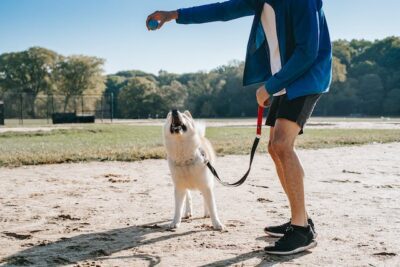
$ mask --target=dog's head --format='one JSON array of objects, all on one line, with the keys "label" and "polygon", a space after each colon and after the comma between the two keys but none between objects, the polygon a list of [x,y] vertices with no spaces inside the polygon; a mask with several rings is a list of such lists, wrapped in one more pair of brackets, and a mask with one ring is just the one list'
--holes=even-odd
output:
[{"label": "dog's head", "polygon": [[186,111],[182,113],[177,110],[173,110],[168,113],[165,125],[164,126],[164,135],[177,138],[182,138],[186,136],[193,136],[195,133],[195,124],[193,119],[192,116],[189,111]]},{"label": "dog's head", "polygon": [[182,113],[177,110],[173,110],[168,113],[163,129],[164,135],[164,145],[165,145],[168,157],[175,160],[180,160],[188,156],[185,154],[192,155],[200,145],[205,134],[205,124],[201,123],[195,121],[189,111],[186,111]]}]

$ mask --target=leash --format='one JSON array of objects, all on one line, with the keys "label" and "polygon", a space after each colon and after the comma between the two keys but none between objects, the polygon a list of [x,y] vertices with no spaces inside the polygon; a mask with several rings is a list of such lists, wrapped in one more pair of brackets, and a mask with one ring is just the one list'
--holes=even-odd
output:
[{"label": "leash", "polygon": [[247,178],[250,173],[255,153],[259,143],[261,137],[262,123],[264,108],[264,107],[259,106],[258,109],[257,123],[256,136],[252,146],[250,157],[250,160],[249,167],[246,173],[245,173],[241,179],[234,183],[228,183],[221,180],[217,172],[214,167],[213,167],[209,161],[205,161],[207,166],[218,182],[224,186],[231,187],[237,187],[241,185],[245,182]]}]

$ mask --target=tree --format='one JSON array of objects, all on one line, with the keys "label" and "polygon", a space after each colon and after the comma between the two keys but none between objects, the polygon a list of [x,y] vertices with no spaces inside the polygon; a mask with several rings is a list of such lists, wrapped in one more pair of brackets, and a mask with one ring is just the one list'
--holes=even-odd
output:
[{"label": "tree", "polygon": [[163,103],[165,103],[166,107],[164,108],[169,109],[184,109],[188,97],[188,93],[186,87],[182,85],[179,81],[173,80],[172,80],[170,84],[162,86],[159,91],[160,95],[163,99]]},{"label": "tree", "polygon": [[346,77],[347,73],[346,65],[342,64],[338,58],[337,57],[333,57],[333,73],[332,82],[342,82],[346,81]]},{"label": "tree", "polygon": [[126,78],[144,77],[150,80],[156,81],[156,76],[152,74],[150,74],[140,70],[130,70],[128,71],[120,71],[115,74],[115,76],[118,76]]},{"label": "tree", "polygon": [[81,96],[85,93],[91,92],[92,93],[101,93],[104,89],[104,77],[102,76],[104,60],[95,57],[83,56],[70,56],[72,57],[67,57],[57,63],[54,75],[57,85],[57,92],[65,95],[64,108],[64,112],[66,111],[69,101],[72,96]]},{"label": "tree", "polygon": [[364,61],[358,62],[352,65],[351,72],[351,76],[358,78],[359,78],[364,75],[370,73],[379,73],[380,69],[380,68],[375,62],[368,60]]},{"label": "tree", "polygon": [[178,81],[177,80],[179,77],[179,75],[171,73],[169,73],[166,71],[160,70],[156,79],[161,87],[165,85],[169,85],[170,84],[174,81]]},{"label": "tree", "polygon": [[59,57],[57,53],[47,49],[39,47],[33,47],[25,51],[13,53],[7,53],[0,55],[0,86],[5,91],[18,94],[27,93],[27,97],[30,108],[31,117],[35,117],[35,100],[38,94],[41,92],[48,94],[53,90],[52,76],[52,72]]},{"label": "tree", "polygon": [[385,114],[388,115],[394,115],[399,116],[400,114],[400,89],[392,89],[388,94],[384,102],[383,109]]},{"label": "tree", "polygon": [[[110,105],[112,100],[114,102],[112,104],[114,108],[114,116],[118,118],[118,117],[122,116],[120,114],[119,102],[118,101],[118,96],[123,87],[126,85],[127,78],[119,76],[113,75],[108,75],[105,83],[106,89],[104,92],[104,96],[109,98],[110,104],[109,102]],[[111,100],[111,93],[114,96]]]},{"label": "tree", "polygon": [[381,114],[382,110],[381,111],[382,104],[384,97],[384,89],[380,77],[376,74],[366,74],[361,78],[360,85],[361,90],[359,92],[359,97],[362,101],[361,103],[363,107],[362,110],[364,114],[371,115],[377,115]]},{"label": "tree", "polygon": [[352,59],[352,58],[355,53],[354,49],[350,46],[349,42],[344,40],[337,40],[339,41],[335,41],[333,47],[333,55],[340,60],[341,63],[346,65],[348,67],[350,66]]},{"label": "tree", "polygon": [[[322,97],[315,110],[315,114],[330,116],[345,116],[357,114],[374,116],[381,115],[396,115],[398,111],[396,108],[398,104],[398,90],[400,82],[400,37],[390,37],[383,40],[378,40],[373,42],[364,40],[341,40],[333,42],[333,74],[330,92]],[[107,86],[110,90],[121,92],[125,90],[127,81],[132,78],[140,78],[152,83],[154,88],[153,94],[145,91],[141,97],[137,87],[134,95],[128,97],[135,97],[136,111],[124,116],[137,117],[139,113],[142,118],[155,111],[160,113],[173,107],[189,109],[194,116],[213,117],[225,117],[256,116],[255,92],[258,85],[242,87],[243,62],[232,62],[207,72],[175,74],[160,70],[157,76],[137,70],[120,72],[115,75],[123,80],[110,82]],[[151,106],[158,101],[152,110],[145,109],[142,105]],[[125,94],[135,90],[131,87]]]},{"label": "tree", "polygon": [[165,108],[166,106],[164,100],[160,95],[155,83],[145,78],[139,77],[128,79],[126,84],[119,93],[118,98],[120,113],[123,118],[146,118],[152,114],[157,114],[162,112],[166,112]]}]

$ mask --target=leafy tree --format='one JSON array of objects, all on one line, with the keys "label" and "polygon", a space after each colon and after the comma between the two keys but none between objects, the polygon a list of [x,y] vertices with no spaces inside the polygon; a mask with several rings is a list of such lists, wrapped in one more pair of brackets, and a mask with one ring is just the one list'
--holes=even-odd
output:
[{"label": "leafy tree", "polygon": [[[399,38],[392,37],[383,40],[372,42],[364,40],[341,40],[334,42],[333,59],[333,77],[330,93],[323,96],[316,108],[315,114],[326,115],[344,116],[357,114],[375,116],[385,113],[396,112],[395,104],[397,100],[397,91],[393,91],[400,85],[400,64],[394,64],[400,61],[398,57]],[[159,110],[167,110],[173,107],[190,109],[195,116],[206,117],[229,117],[256,116],[255,99],[255,92],[258,86],[256,85],[244,88],[242,84],[242,78],[244,66],[243,62],[236,61],[207,72],[188,73],[179,75],[160,70],[157,76],[139,71],[126,71],[115,74],[120,78],[133,77],[145,78],[153,82],[156,94],[163,99],[160,103]],[[118,88],[123,88],[125,84],[121,83]],[[110,84],[109,89],[115,86]],[[388,98],[394,99],[389,102]]]},{"label": "leafy tree", "polygon": [[[349,42],[350,47],[352,48],[356,55],[358,55],[362,53],[373,44],[371,41],[365,40],[364,39],[358,40],[354,39]],[[336,41],[335,44],[336,46]]]},{"label": "leafy tree", "polygon": [[57,82],[57,92],[65,95],[64,108],[64,112],[66,111],[69,101],[72,96],[82,96],[83,93],[101,93],[104,89],[104,80],[102,67],[105,60],[94,57],[82,56],[70,56],[72,57],[67,57],[58,62],[54,72],[54,76]]},{"label": "leafy tree", "polygon": [[388,94],[384,102],[383,109],[385,114],[388,115],[394,115],[399,116],[400,114],[400,89],[392,89]]},{"label": "leafy tree", "polygon": [[128,80],[125,86],[123,87],[118,96],[119,107],[120,113],[122,118],[146,118],[150,115],[154,114],[158,114],[158,112],[166,112],[166,106],[164,100],[160,95],[158,90],[156,84],[149,80],[145,78],[136,77]]},{"label": "leafy tree", "polygon": [[157,81],[157,79],[155,75],[147,73],[143,71],[137,70],[131,70],[129,71],[121,71],[115,74],[115,76],[118,76],[126,78],[126,79],[138,77],[143,77],[149,79],[147,80],[151,80],[156,83]]},{"label": "leafy tree", "polygon": [[363,61],[353,64],[351,70],[350,74],[352,77],[359,78],[364,75],[370,73],[378,73],[380,69],[378,65],[375,62],[368,60],[364,61]]},{"label": "leafy tree", "polygon": [[172,83],[173,81],[177,81],[177,80],[179,77],[179,75],[171,73],[169,73],[166,71],[160,70],[156,79],[158,82],[160,86],[168,85]]},{"label": "leafy tree", "polygon": [[40,92],[44,92],[49,95],[53,89],[52,74],[55,64],[59,57],[57,53],[47,49],[39,47],[33,47],[25,51],[13,53],[7,53],[0,55],[0,86],[4,92],[5,91],[16,94],[27,93],[26,97],[27,97],[31,116],[35,118],[35,99]]},{"label": "leafy tree", "polygon": [[346,65],[348,68],[351,64],[352,58],[356,52],[350,45],[348,41],[343,40],[339,40],[335,42],[334,41],[333,50],[333,55],[340,60],[341,63]]},{"label": "leafy tree", "polygon": [[[44,114],[39,108],[45,108],[48,103],[38,101],[40,95],[59,94],[65,95],[64,110],[76,103],[71,100],[86,94],[104,95],[114,94],[115,115],[130,118],[153,116],[157,114],[163,117],[170,108],[189,109],[195,116],[210,117],[227,117],[256,116],[255,92],[258,86],[242,87],[242,78],[244,66],[243,62],[233,61],[208,72],[176,74],[161,70],[157,75],[137,70],[123,71],[104,77],[102,71],[103,60],[97,58],[81,56],[63,57],[50,50],[34,46],[26,51],[0,54],[0,96],[6,92],[10,103],[19,93],[27,93],[31,97],[24,100],[23,106],[32,116]],[[384,115],[399,115],[398,105],[399,101],[400,69],[400,37],[389,37],[375,42],[363,40],[338,40],[333,43],[333,77],[330,93],[323,96],[314,114],[343,116],[354,114],[375,116]],[[14,101],[10,112],[16,115],[19,111],[19,104]],[[10,98],[10,94],[15,94]]]},{"label": "leafy tree", "polygon": [[[106,77],[105,87],[106,85],[106,89],[104,92],[104,96],[109,100],[111,105],[111,101],[113,101],[112,106],[113,104],[114,112],[114,116],[118,118],[119,117],[121,116],[120,113],[118,98],[119,93],[126,84],[127,82],[127,78],[119,76],[114,75],[110,75]],[[113,97],[111,100],[111,93]]]},{"label": "leafy tree", "polygon": [[340,61],[337,57],[333,57],[333,73],[332,82],[342,82],[346,81],[347,71],[346,65],[342,64]]},{"label": "leafy tree", "polygon": [[188,94],[186,87],[179,82],[180,81],[172,80],[169,85],[165,85],[160,88],[159,93],[160,95],[163,99],[163,103],[165,103],[167,110],[168,108],[172,109],[174,108],[177,109],[184,109],[187,100]]},{"label": "leafy tree", "polygon": [[361,79],[360,83],[360,87],[362,90],[358,92],[359,97],[361,101],[363,113],[369,115],[377,115],[381,114],[382,103],[384,98],[384,89],[380,77],[376,74],[365,74]]}]

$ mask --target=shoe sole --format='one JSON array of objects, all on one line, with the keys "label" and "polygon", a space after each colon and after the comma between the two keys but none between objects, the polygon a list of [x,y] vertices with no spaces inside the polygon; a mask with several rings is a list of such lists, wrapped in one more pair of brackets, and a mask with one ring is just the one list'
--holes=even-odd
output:
[{"label": "shoe sole", "polygon": [[264,232],[268,235],[272,237],[282,237],[285,235],[283,234],[282,234],[271,232],[264,230]]},{"label": "shoe sole", "polygon": [[[284,234],[282,234],[271,232],[264,230],[265,233],[271,237],[275,237],[279,238],[284,236]],[[318,236],[318,234],[316,233],[314,233],[314,238],[315,240]]]},{"label": "shoe sole", "polygon": [[299,253],[316,247],[318,242],[314,241],[309,244],[309,245],[302,247],[300,247],[294,250],[290,251],[264,251],[268,254],[279,255],[290,255]]}]

